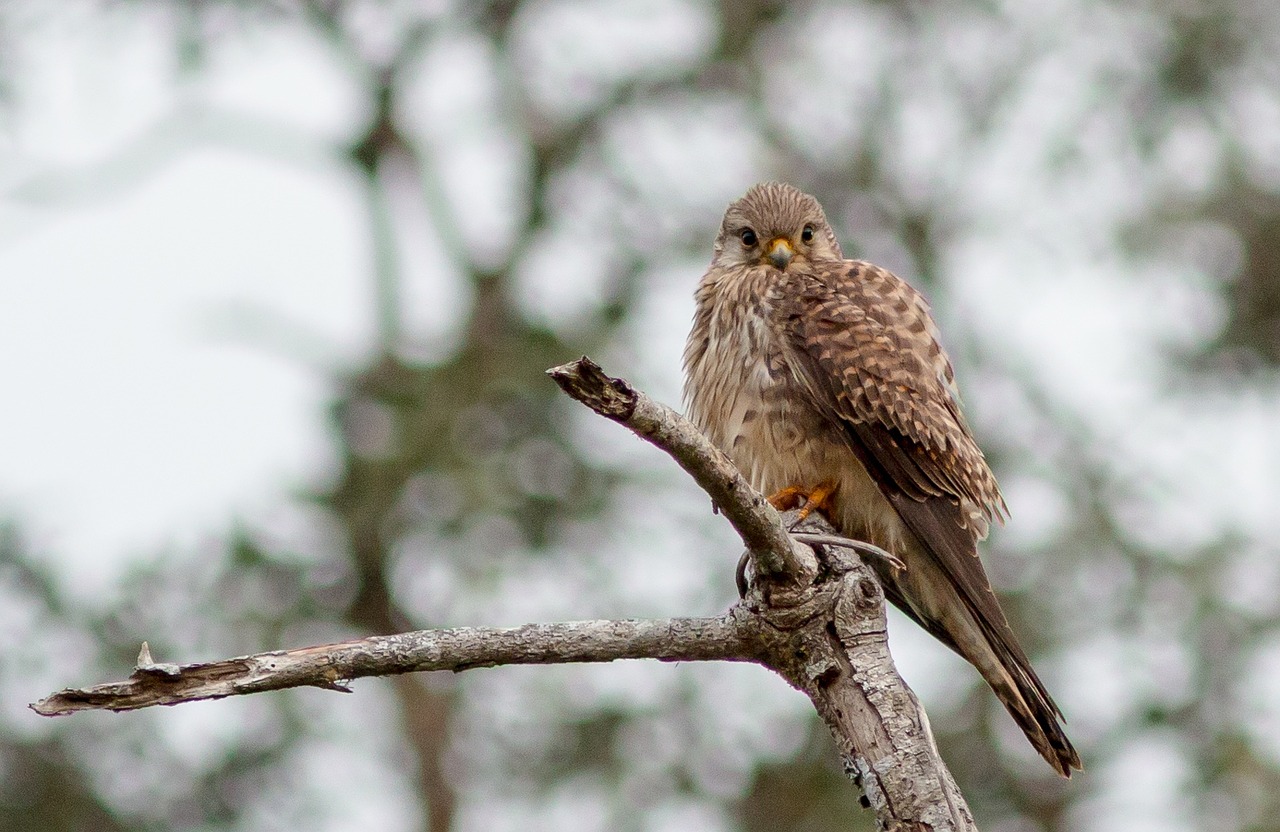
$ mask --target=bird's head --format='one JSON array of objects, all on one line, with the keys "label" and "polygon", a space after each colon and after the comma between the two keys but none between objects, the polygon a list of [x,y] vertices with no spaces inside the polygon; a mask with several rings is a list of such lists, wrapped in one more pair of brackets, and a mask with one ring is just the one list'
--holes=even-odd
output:
[{"label": "bird's head", "polygon": [[723,267],[767,264],[784,271],[794,263],[816,260],[843,259],[839,245],[820,205],[815,198],[787,184],[775,182],[754,185],[743,197],[731,204],[727,210],[715,246],[713,264]]}]

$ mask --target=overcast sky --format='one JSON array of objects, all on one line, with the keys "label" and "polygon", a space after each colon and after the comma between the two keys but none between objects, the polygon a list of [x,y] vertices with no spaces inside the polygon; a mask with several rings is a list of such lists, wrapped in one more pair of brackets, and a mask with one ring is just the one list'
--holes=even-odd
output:
[{"label": "overcast sky", "polygon": [[[320,142],[335,124],[359,124],[341,75],[303,41],[283,35],[252,44],[230,42],[196,83],[173,83],[164,38],[118,20],[117,38],[103,38],[99,20],[78,26],[52,15],[43,30],[26,40],[19,71],[20,95],[1,175],[8,188],[0,208],[0,277],[6,290],[0,313],[0,386],[5,391],[4,430],[0,434],[0,501],[32,528],[39,543],[78,561],[85,581],[104,577],[121,557],[224,528],[235,513],[261,519],[285,499],[287,489],[324,476],[332,446],[323,413],[330,396],[325,371],[355,360],[373,345],[368,244],[360,192],[338,164],[327,164]],[[293,161],[209,141],[167,152],[167,135],[184,127],[166,116],[184,101],[208,100],[225,112],[267,115],[303,136],[318,134],[315,153]]]}]

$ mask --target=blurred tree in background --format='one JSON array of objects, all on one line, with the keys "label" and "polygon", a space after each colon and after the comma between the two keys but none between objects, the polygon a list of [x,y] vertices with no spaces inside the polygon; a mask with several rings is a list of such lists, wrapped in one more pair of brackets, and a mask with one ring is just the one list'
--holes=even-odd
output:
[{"label": "blurred tree in background", "polygon": [[[221,541],[138,561],[117,586],[74,601],[55,557],[25,536],[18,516],[0,538],[0,584],[9,632],[0,679],[9,702],[28,702],[57,687],[119,676],[144,638],[160,660],[193,660],[409,628],[572,618],[718,613],[733,600],[734,544],[701,495],[662,458],[562,401],[542,370],[586,352],[673,404],[691,297],[724,206],[755,180],[785,178],[820,197],[849,253],[891,267],[930,295],[969,401],[970,417],[1005,486],[1014,521],[987,546],[989,568],[1086,761],[1084,776],[1061,782],[1039,762],[977,676],[899,617],[891,627],[904,674],[922,695],[946,756],[984,829],[1280,829],[1280,383],[1280,8],[1268,2],[1106,3],[560,1],[451,3],[342,0],[148,0],[55,6],[12,0],[0,5],[0,43],[14,44],[61,14],[110,37],[164,38],[177,105],[107,161],[61,178],[5,171],[6,202],[89,187],[117,199],[138,175],[213,141],[278,164],[340,174],[363,202],[370,243],[368,318],[377,346],[333,369],[334,468],[297,497],[313,527],[295,539],[231,519]],[[0,827],[17,830],[358,828],[407,829],[829,830],[871,825],[808,704],[758,668],[635,665],[513,669],[363,682],[352,698],[305,690],[147,714],[44,722],[12,706],[0,724]],[[218,109],[194,82],[232,45],[269,56],[281,38],[305,42],[348,77],[364,115],[337,139]],[[414,273],[453,286],[431,332],[409,314]],[[22,65],[0,61],[11,129],[24,118]]]}]

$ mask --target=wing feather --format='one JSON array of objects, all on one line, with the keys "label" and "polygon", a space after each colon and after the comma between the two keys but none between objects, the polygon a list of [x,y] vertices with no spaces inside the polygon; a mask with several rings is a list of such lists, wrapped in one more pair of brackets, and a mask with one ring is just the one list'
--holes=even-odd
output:
[{"label": "wing feather", "polygon": [[936,331],[923,298],[907,284],[884,269],[858,260],[819,264],[809,273],[800,273],[780,291],[778,302],[785,343],[792,349],[788,357],[821,409],[856,431],[860,440],[873,448],[896,485],[915,499],[945,497],[975,514],[979,539],[991,519],[1003,519],[1007,512],[994,477],[961,414],[952,379],[952,369],[936,338]]},{"label": "wing feather", "polygon": [[[977,552],[976,541],[985,535],[988,520],[1004,517],[1007,511],[994,477],[961,414],[953,387],[951,367],[937,340],[926,302],[907,284],[885,270],[857,260],[818,265],[810,274],[799,273],[778,299],[780,318],[790,365],[815,406],[843,427],[845,439],[900,517],[932,554],[993,642],[1029,669],[1028,661],[995,598]],[[939,626],[920,622],[948,644],[951,640]],[[1031,683],[1050,704],[1051,700],[1037,678]]]}]

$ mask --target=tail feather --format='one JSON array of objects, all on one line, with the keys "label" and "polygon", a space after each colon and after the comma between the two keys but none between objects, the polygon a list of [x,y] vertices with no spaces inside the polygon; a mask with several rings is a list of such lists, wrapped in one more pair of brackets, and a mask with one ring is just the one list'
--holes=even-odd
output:
[{"label": "tail feather", "polygon": [[[878,569],[888,598],[931,634],[965,659],[978,670],[1039,754],[1061,775],[1070,778],[1072,770],[1083,770],[1081,758],[1064,732],[1062,714],[1019,646],[1002,615],[998,625],[974,614],[970,606],[963,602],[955,587],[937,577],[933,562],[913,558],[904,574],[894,574],[886,569]],[[1001,624],[1004,632],[994,631]]]},{"label": "tail feather", "polygon": [[1082,770],[1083,766],[1078,753],[1066,735],[1062,725],[1063,719],[1060,711],[1030,666],[1006,654],[999,674],[994,678],[982,668],[984,676],[1004,706],[1042,757],[1064,777],[1070,777],[1072,770]]}]

